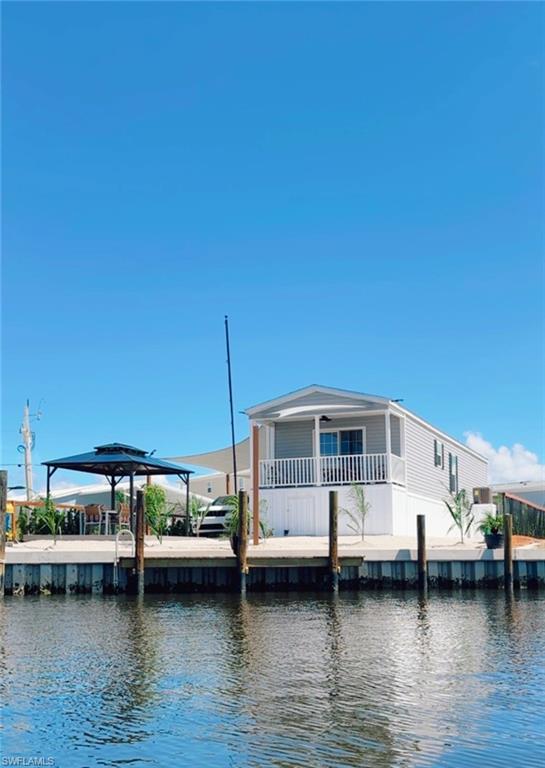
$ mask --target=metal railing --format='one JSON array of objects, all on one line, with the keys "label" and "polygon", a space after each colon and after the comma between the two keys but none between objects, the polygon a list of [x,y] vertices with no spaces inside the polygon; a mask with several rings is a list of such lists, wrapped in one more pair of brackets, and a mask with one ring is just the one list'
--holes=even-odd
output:
[{"label": "metal railing", "polygon": [[[361,454],[295,458],[269,459],[261,460],[259,466],[259,485],[263,488],[310,486],[321,485],[341,485],[353,483],[383,483],[389,479],[387,453],[377,453],[375,454]],[[405,484],[405,460],[390,453],[391,465],[391,482]]]}]

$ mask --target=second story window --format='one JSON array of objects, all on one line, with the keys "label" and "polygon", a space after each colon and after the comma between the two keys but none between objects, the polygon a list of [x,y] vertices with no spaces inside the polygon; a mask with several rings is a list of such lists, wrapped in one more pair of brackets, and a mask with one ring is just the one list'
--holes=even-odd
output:
[{"label": "second story window", "polygon": [[344,455],[359,455],[363,453],[363,432],[360,428],[355,430],[344,430],[340,432],[340,453]]},{"label": "second story window", "polygon": [[453,493],[458,493],[458,457],[454,455],[449,453],[449,490]]},{"label": "second story window", "polygon": [[323,456],[331,456],[338,455],[338,432],[320,432],[320,454]]},{"label": "second story window", "polygon": [[353,455],[360,455],[364,453],[364,429],[349,429],[351,430],[327,431],[320,431],[320,452],[321,456]]},{"label": "second story window", "polygon": [[440,442],[438,440],[434,440],[434,463],[436,467],[444,468],[444,445]]}]

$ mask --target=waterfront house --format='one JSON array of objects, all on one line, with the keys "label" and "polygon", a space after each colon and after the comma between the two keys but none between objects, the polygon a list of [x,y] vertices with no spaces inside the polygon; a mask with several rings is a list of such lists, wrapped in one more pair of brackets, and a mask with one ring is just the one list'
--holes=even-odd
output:
[{"label": "waterfront house", "polygon": [[[445,536],[452,522],[444,502],[450,493],[465,488],[471,499],[473,488],[488,485],[487,459],[389,398],[316,385],[312,385],[246,409],[250,424],[253,460],[250,486],[258,485],[261,512],[276,535],[326,535],[328,528],[328,491],[338,489],[340,508],[349,508],[353,503],[350,491],[352,484],[363,484],[370,507],[366,523],[366,533],[415,536],[417,513],[425,513],[428,535]],[[340,534],[349,534],[348,516],[340,514]]]}]

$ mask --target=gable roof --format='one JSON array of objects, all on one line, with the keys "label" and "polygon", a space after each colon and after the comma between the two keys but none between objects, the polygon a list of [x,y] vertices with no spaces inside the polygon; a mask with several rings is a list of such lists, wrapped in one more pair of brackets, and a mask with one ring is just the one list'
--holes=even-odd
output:
[{"label": "gable roof", "polygon": [[313,394],[321,394],[343,398],[347,398],[370,402],[385,405],[392,401],[389,398],[373,395],[337,388],[333,388],[315,384],[295,390],[284,395],[247,408],[244,412],[250,417],[255,413],[279,406],[294,400]]}]

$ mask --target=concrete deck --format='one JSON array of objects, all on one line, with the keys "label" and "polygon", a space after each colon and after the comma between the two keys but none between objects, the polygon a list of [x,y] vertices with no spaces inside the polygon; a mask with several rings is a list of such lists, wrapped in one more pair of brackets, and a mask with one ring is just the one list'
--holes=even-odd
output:
[{"label": "concrete deck", "polygon": [[[50,537],[36,538],[6,547],[6,564],[56,564],[67,563],[90,564],[94,563],[111,564],[114,559],[115,542],[113,537],[62,537],[54,544]],[[145,537],[145,559],[154,565],[203,564],[207,562],[234,566],[235,561],[228,539],[165,537],[160,545],[155,537]],[[284,537],[266,539],[256,547],[250,544],[247,557],[251,566],[314,564],[328,556],[328,537]],[[362,543],[360,536],[339,537],[339,557],[346,561],[416,561],[416,539],[411,537],[376,536],[368,535]],[[452,538],[429,538],[427,545],[427,557],[433,561],[458,561],[503,560],[503,549],[487,550],[481,539],[459,544]],[[545,541],[514,548],[514,559],[527,560],[545,560]],[[126,541],[119,546],[119,555],[122,561],[129,559],[131,550]]]}]

